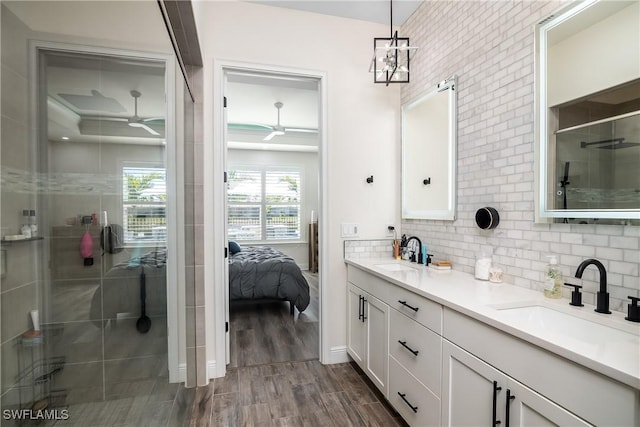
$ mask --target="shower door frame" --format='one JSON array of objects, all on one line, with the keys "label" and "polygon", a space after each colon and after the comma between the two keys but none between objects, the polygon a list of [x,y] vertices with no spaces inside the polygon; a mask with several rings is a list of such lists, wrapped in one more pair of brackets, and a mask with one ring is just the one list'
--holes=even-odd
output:
[{"label": "shower door frame", "polygon": [[[183,145],[177,137],[176,104],[176,59],[174,54],[151,52],[87,45],[83,45],[52,41],[30,40],[28,49],[30,122],[29,139],[30,146],[39,148],[43,138],[48,141],[46,117],[42,116],[41,83],[43,76],[39,60],[40,51],[65,52],[98,56],[126,58],[163,62],[165,67],[165,157],[167,200],[166,204],[167,234],[166,293],[167,291],[167,339],[169,383],[186,382],[186,360],[180,364],[180,354],[186,353],[186,331],[184,297],[184,280],[179,280],[180,272],[184,273],[185,255],[184,244],[178,244],[184,241],[184,218],[177,206],[179,183],[184,183],[183,177],[178,176],[178,172],[183,170],[179,164],[184,155]],[[40,156],[34,159],[39,167],[47,164],[48,157],[47,150],[40,149],[31,155]],[[48,245],[43,252],[43,264],[47,265],[49,261]],[[43,302],[42,295],[38,295],[38,300]],[[48,280],[48,277],[41,277],[40,280]],[[49,171],[38,171],[43,174]]]}]

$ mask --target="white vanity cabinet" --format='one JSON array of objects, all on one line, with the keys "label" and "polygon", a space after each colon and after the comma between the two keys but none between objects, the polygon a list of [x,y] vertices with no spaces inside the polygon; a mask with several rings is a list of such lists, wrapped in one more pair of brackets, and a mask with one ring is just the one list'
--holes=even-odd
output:
[{"label": "white vanity cabinet", "polygon": [[587,426],[591,425],[522,384],[448,341],[443,340],[443,393],[442,397],[443,415],[443,425],[455,427],[460,426],[498,425],[506,427],[513,426]]},{"label": "white vanity cabinet", "polygon": [[[585,425],[612,426],[638,426],[640,421],[638,409],[640,396],[637,390],[603,375],[453,310],[445,308],[443,324],[443,373],[442,396],[443,424],[449,426],[472,425],[489,425],[492,419],[493,403],[493,381],[497,381],[496,415],[502,426],[555,425],[562,426]],[[507,406],[507,391],[513,397]]]},{"label": "white vanity cabinet", "polygon": [[404,419],[412,426],[425,426],[440,425],[440,401],[442,353],[440,332],[442,328],[442,306],[362,270],[348,266],[348,352]]},{"label": "white vanity cabinet", "polygon": [[386,397],[388,389],[388,341],[389,309],[388,305],[369,293],[349,282],[348,287],[348,344],[347,349],[349,354]]}]

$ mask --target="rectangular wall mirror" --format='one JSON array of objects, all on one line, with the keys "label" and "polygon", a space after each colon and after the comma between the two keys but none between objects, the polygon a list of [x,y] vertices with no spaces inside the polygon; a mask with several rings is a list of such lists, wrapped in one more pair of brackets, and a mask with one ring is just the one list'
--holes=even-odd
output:
[{"label": "rectangular wall mirror", "polygon": [[537,116],[536,127],[538,190],[536,203],[539,220],[569,223],[615,223],[640,224],[640,93],[640,1],[607,1],[587,0],[550,16],[538,25],[536,37]]},{"label": "rectangular wall mirror", "polygon": [[456,186],[456,126],[457,118],[456,76],[452,76],[416,99],[402,106],[402,219],[426,219],[455,220]]}]

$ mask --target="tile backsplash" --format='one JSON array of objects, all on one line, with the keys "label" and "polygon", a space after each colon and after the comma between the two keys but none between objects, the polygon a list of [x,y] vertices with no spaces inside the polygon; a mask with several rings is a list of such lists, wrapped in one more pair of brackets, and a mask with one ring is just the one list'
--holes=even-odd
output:
[{"label": "tile backsplash", "polygon": [[[402,233],[419,236],[437,258],[451,259],[455,269],[473,273],[476,255],[485,250],[492,250],[494,262],[505,271],[505,282],[530,289],[540,289],[548,254],[557,254],[566,281],[581,283],[573,277],[580,262],[588,258],[598,258],[607,268],[612,310],[626,311],[627,297],[640,295],[640,227],[625,225],[573,224],[538,224],[534,222],[535,179],[534,174],[534,25],[568,2],[554,1],[518,1],[506,2],[484,1],[427,1],[402,25],[402,30],[420,50],[412,61],[411,83],[402,87],[402,102],[408,102],[451,74],[458,75],[458,186],[457,217],[456,221],[402,220]],[[500,212],[500,225],[492,231],[479,230],[474,221],[476,209],[490,205]],[[593,304],[598,282],[597,269],[588,266],[584,276],[585,303]],[[569,289],[564,288],[564,295],[569,296]]]},{"label": "tile backsplash", "polygon": [[377,240],[344,240],[344,259],[355,259],[362,258],[360,259],[373,258],[386,258],[393,259],[393,249],[392,245],[393,241],[392,239],[381,239]]}]

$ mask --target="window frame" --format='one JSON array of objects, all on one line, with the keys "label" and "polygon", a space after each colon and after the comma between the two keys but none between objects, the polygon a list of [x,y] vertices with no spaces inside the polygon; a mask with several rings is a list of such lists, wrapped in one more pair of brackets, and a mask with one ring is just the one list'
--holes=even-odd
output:
[{"label": "window frame", "polygon": [[[260,202],[230,202],[228,191],[226,198],[227,205],[226,214],[227,218],[226,225],[229,239],[249,244],[262,244],[266,243],[273,244],[299,243],[304,241],[303,215],[304,211],[304,168],[298,165],[286,165],[282,166],[258,165],[235,164],[228,167],[228,175],[231,176],[231,171],[259,172],[260,176]],[[283,203],[282,206],[289,206],[293,205],[297,206],[298,212],[298,236],[293,238],[268,238],[267,233],[267,206],[278,206],[278,203],[269,202],[267,199],[267,175],[270,173],[284,173],[297,174],[298,180],[298,203]],[[230,228],[229,213],[231,205],[241,205],[244,204],[248,206],[260,205],[260,239],[239,239],[229,235]],[[231,182],[228,178],[227,186]]]}]

